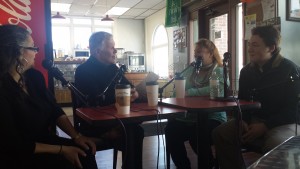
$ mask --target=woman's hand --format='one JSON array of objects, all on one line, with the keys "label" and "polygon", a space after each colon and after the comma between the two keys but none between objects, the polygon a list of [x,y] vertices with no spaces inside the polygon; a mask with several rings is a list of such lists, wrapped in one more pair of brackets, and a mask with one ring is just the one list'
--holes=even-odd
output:
[{"label": "woman's hand", "polygon": [[96,147],[95,143],[93,139],[82,135],[80,134],[78,134],[77,138],[74,138],[74,142],[81,147],[86,150],[89,150],[91,148],[92,150],[91,151],[95,156],[96,151]]},{"label": "woman's hand", "polygon": [[83,168],[79,158],[79,156],[84,156],[85,158],[86,154],[84,151],[77,147],[71,146],[62,146],[61,149],[60,153],[69,161],[75,166],[79,168]]}]

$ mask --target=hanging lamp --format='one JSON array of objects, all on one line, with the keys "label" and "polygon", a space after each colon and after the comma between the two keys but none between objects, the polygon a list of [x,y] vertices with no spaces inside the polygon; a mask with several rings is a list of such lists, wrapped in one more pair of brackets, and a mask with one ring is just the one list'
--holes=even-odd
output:
[{"label": "hanging lamp", "polygon": [[107,17],[102,18],[101,21],[115,21],[107,15],[105,16]]},{"label": "hanging lamp", "polygon": [[[115,21],[113,19],[108,16],[108,14],[103,18],[102,17],[101,21]],[[105,4],[106,8],[106,12],[107,10],[107,0],[106,1],[106,6]]]},{"label": "hanging lamp", "polygon": [[57,12],[58,13],[50,18],[61,19],[67,19],[63,16],[59,14],[61,13]]}]

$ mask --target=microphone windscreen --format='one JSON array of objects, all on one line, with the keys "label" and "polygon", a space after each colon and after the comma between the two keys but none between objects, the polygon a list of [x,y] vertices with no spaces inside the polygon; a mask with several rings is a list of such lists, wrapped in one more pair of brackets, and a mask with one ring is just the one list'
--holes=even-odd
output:
[{"label": "microphone windscreen", "polygon": [[198,68],[202,67],[202,57],[198,57],[196,60],[196,68]]},{"label": "microphone windscreen", "polygon": [[46,59],[42,61],[42,65],[45,69],[50,70],[48,69],[52,68],[53,64],[52,60]]},{"label": "microphone windscreen", "polygon": [[231,56],[232,55],[228,52],[226,52],[223,54],[223,58],[225,62],[226,61],[230,60]]}]

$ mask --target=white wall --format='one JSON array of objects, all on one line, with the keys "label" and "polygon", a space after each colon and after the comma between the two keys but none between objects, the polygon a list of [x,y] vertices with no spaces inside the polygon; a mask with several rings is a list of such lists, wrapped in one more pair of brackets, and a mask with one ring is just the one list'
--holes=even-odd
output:
[{"label": "white wall", "polygon": [[124,19],[115,19],[113,29],[114,39],[116,44],[115,45],[116,48],[124,48],[126,52],[127,51],[132,51],[138,53],[145,53],[145,29],[144,20]]},{"label": "white wall", "polygon": [[[165,25],[165,18],[166,8],[163,9],[150,16],[145,19],[145,35],[146,55],[146,67],[148,72],[151,71],[153,71],[153,62],[151,50],[152,44],[153,34],[156,28],[160,25]],[[167,28],[167,32],[169,41],[169,50],[168,54],[169,62],[168,66],[169,65],[173,63],[173,28]]]},{"label": "white wall", "polygon": [[279,15],[281,18],[281,34],[282,38],[281,43],[281,54],[285,57],[293,61],[300,66],[300,41],[299,36],[300,26],[300,22],[288,21],[286,19],[286,1],[280,0],[278,0],[279,14]]}]

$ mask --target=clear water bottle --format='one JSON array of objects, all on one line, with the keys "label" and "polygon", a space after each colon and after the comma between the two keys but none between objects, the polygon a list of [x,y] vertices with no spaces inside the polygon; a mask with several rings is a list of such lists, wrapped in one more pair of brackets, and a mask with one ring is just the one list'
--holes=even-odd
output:
[{"label": "clear water bottle", "polygon": [[220,97],[220,82],[218,77],[216,73],[217,72],[212,72],[212,75],[211,75],[209,83],[210,87],[210,99],[214,99],[218,97]]}]

